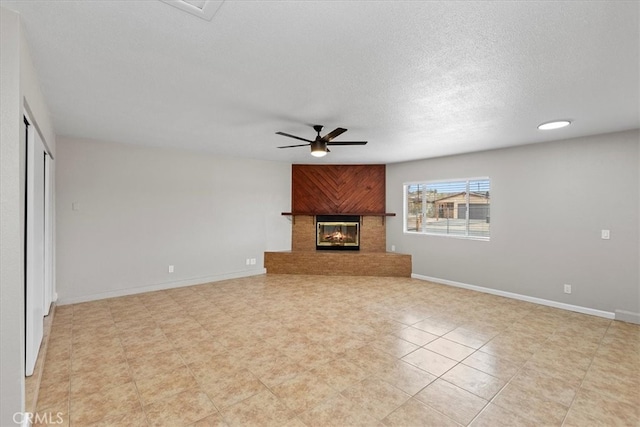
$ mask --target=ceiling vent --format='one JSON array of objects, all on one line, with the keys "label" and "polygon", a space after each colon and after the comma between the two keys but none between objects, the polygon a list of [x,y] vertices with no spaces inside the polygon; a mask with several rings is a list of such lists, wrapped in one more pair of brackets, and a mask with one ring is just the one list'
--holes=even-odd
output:
[{"label": "ceiling vent", "polygon": [[224,1],[225,0],[160,0],[175,7],[210,22],[213,17]]}]

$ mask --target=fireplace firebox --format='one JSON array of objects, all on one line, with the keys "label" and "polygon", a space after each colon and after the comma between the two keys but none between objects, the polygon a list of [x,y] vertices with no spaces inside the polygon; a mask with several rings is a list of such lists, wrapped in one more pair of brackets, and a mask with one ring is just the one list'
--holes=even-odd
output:
[{"label": "fireplace firebox", "polygon": [[316,250],[359,250],[360,216],[334,215],[325,215],[323,216],[316,216]]}]

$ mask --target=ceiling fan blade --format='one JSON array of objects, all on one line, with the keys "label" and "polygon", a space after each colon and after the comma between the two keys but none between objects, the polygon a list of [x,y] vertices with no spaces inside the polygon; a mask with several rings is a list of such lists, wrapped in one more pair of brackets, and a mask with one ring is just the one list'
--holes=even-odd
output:
[{"label": "ceiling fan blade", "polygon": [[282,146],[276,148],[288,148],[299,147],[308,146],[311,144],[298,144],[300,145],[296,145]]},{"label": "ceiling fan blade", "polygon": [[337,128],[323,137],[322,138],[322,139],[328,142],[345,132],[348,130],[344,128]]},{"label": "ceiling fan blade", "polygon": [[292,138],[304,141],[311,143],[312,141],[307,139],[296,136],[282,132],[276,132],[276,134]]},{"label": "ceiling fan blade", "polygon": [[367,141],[339,141],[335,142],[327,142],[327,145],[365,145],[369,142]]}]

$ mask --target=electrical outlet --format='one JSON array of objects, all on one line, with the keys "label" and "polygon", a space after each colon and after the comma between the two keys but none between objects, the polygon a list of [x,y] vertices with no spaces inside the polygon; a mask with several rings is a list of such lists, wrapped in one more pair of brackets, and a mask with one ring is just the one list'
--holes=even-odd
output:
[{"label": "electrical outlet", "polygon": [[169,265],[168,268],[168,273],[173,273],[174,271],[174,265]]},{"label": "electrical outlet", "polygon": [[250,263],[252,265],[256,265],[256,258],[251,258]]},{"label": "electrical outlet", "polygon": [[564,284],[564,293],[569,294],[573,293],[572,292],[572,288],[570,284]]},{"label": "electrical outlet", "polygon": [[395,249],[395,245],[391,245],[391,251],[394,252],[395,252],[396,248]]},{"label": "electrical outlet", "polygon": [[250,265],[251,261],[250,258],[247,258],[246,261],[246,265]]},{"label": "electrical outlet", "polygon": [[602,231],[601,229],[601,239],[608,240],[610,239],[610,230],[603,229]]}]

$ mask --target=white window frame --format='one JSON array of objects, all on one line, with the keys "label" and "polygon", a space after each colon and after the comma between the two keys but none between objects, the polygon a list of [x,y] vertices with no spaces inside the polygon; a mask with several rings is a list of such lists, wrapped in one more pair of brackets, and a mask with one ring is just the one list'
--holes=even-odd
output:
[{"label": "white window frame", "polygon": [[[489,236],[483,236],[469,235],[469,223],[470,219],[469,198],[469,182],[480,180],[485,180],[489,181],[489,186],[491,189],[491,181],[490,177],[484,176],[479,177],[458,178],[434,180],[424,180],[407,182],[403,183],[403,233],[413,235],[436,236],[461,239],[486,241],[490,241],[490,225],[489,228]],[[451,183],[454,182],[466,182],[466,200],[467,210],[465,231],[464,235],[459,234],[437,233],[424,230],[408,230],[408,187],[414,185],[424,185],[444,183]],[[427,209],[424,205],[426,204],[426,197],[423,197],[422,217],[425,218]]]}]

